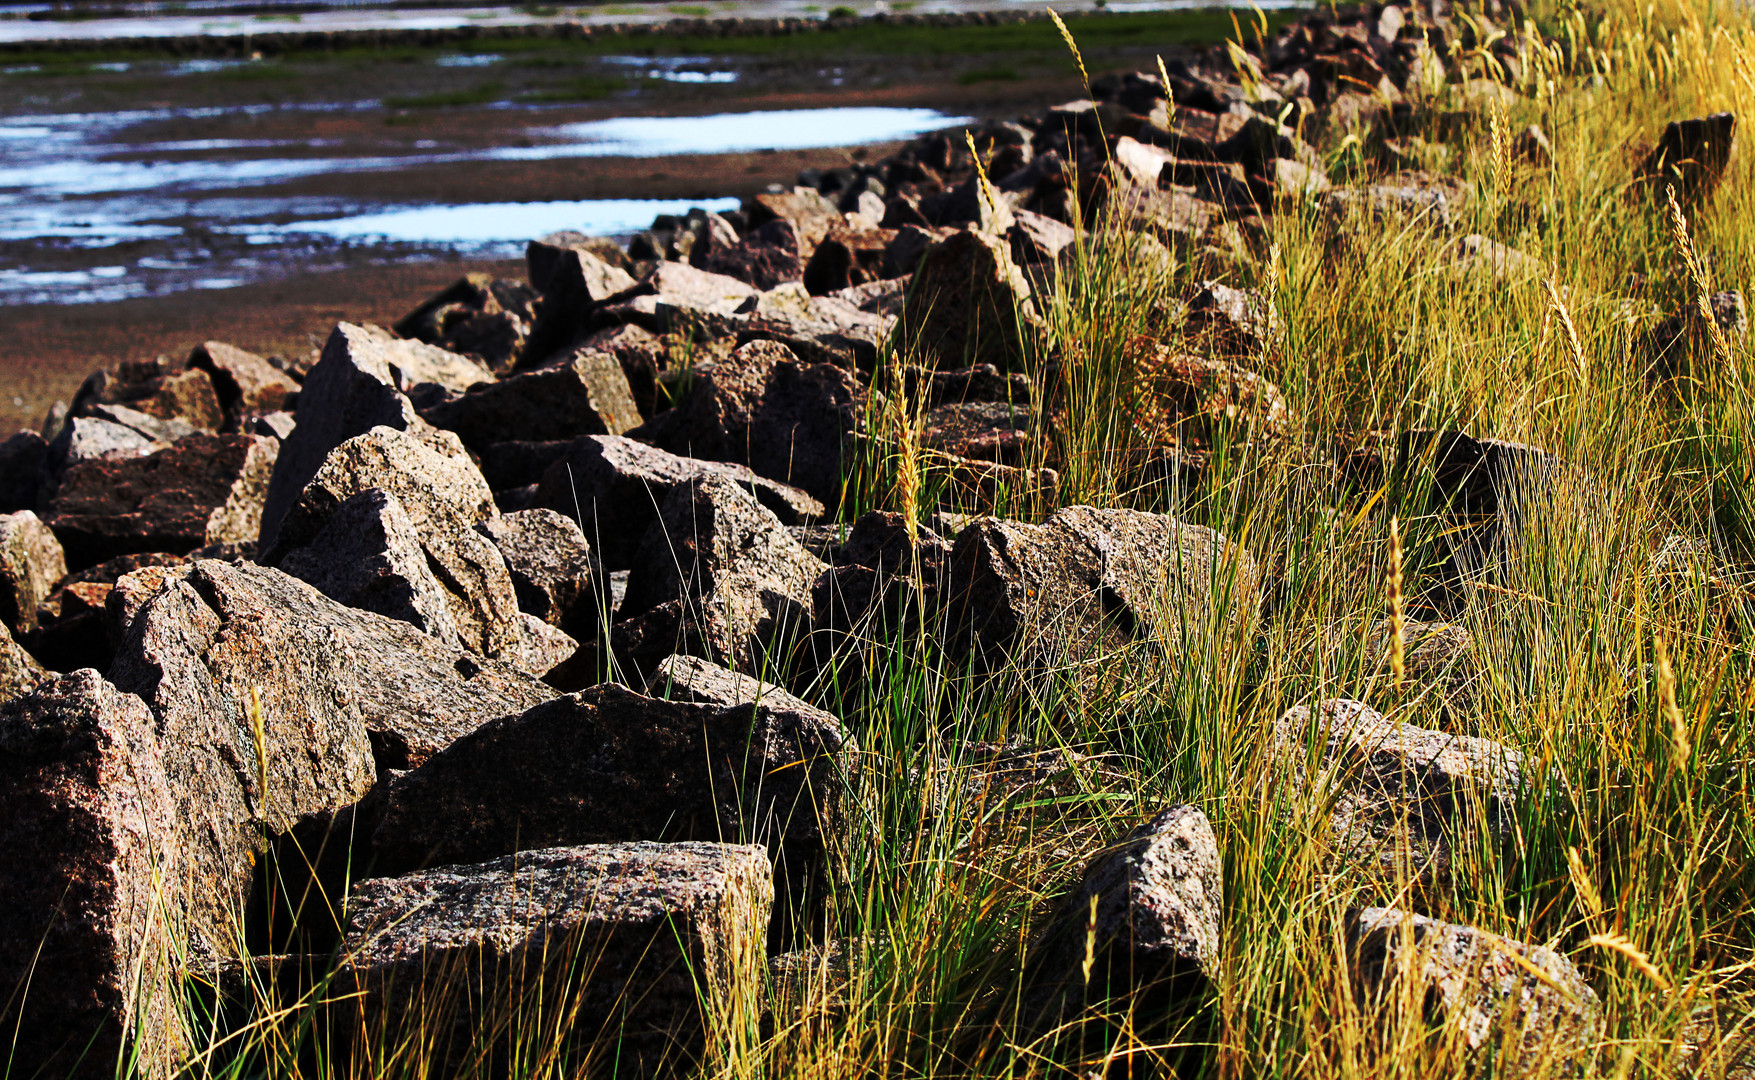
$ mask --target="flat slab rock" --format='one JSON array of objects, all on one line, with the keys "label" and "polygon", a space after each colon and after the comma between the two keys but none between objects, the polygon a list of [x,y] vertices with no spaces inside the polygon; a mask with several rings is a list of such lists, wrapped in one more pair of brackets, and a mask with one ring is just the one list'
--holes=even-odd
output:
[{"label": "flat slab rock", "polygon": [[195,435],[180,440],[171,447],[138,458],[81,460],[68,468],[51,503],[47,519],[66,552],[70,567],[81,569],[120,555],[141,552],[185,553],[211,544],[253,541],[259,531],[263,503],[280,446],[276,440],[250,435]]},{"label": "flat slab rock", "polygon": [[1507,837],[1525,784],[1523,754],[1490,740],[1424,729],[1391,720],[1360,702],[1333,699],[1288,710],[1274,725],[1273,744],[1283,782],[1293,791],[1328,790],[1336,795],[1329,823],[1336,857],[1347,865],[1370,868],[1393,879],[1401,868],[1430,881],[1449,874],[1459,846],[1477,836]]},{"label": "flat slab rock", "polygon": [[745,466],[680,457],[628,438],[616,436],[588,436],[574,441],[559,459],[546,469],[532,504],[575,517],[608,571],[630,569],[640,556],[645,533],[658,516],[658,506],[681,484],[702,477],[725,477],[745,489],[789,526],[825,516],[822,504],[801,490],[760,477]]},{"label": "flat slab rock", "polygon": [[582,1047],[605,1035],[618,1044],[605,1049],[636,1058],[676,1051],[693,1057],[704,1040],[703,1002],[710,1010],[755,1006],[765,955],[763,945],[772,905],[772,866],[760,847],[698,842],[674,844],[636,843],[532,850],[477,865],[453,866],[408,876],[365,880],[353,891],[344,953],[351,961],[342,974],[383,1005],[366,1011],[401,1018],[430,1008],[435,995],[449,992],[458,1010],[463,1050],[476,1024],[542,978],[543,1001]]},{"label": "flat slab rock", "polygon": [[1348,913],[1345,938],[1355,992],[1367,1010],[1382,1006],[1384,995],[1398,993],[1401,980],[1411,979],[1421,992],[1429,1014],[1460,1034],[1469,1059],[1491,1058],[1500,1069],[1514,1075],[1566,1075],[1584,1063],[1602,1033],[1599,998],[1567,958],[1541,946],[1516,941],[1489,932],[1388,908],[1366,908]]},{"label": "flat slab rock", "polygon": [[128,1032],[137,1032],[143,1068],[169,1073],[183,1047],[172,998],[171,930],[186,882],[182,826],[152,714],[140,699],[110,686],[93,670],[56,677],[30,694],[0,704],[0,840],[9,852],[0,873],[7,902],[0,910],[0,977],[8,987],[30,986],[28,995],[9,998],[0,1015],[8,1027],[10,1066],[23,1074],[110,1080],[129,1049]]},{"label": "flat slab rock", "polygon": [[[656,700],[615,684],[603,684],[489,723],[390,783],[372,844],[380,867],[400,870],[496,857],[529,847],[651,839],[696,839],[738,836],[808,860],[822,851],[825,833],[837,827],[842,770],[854,768],[857,747],[834,716],[792,701],[709,703]],[[697,675],[696,686],[712,681]]]}]

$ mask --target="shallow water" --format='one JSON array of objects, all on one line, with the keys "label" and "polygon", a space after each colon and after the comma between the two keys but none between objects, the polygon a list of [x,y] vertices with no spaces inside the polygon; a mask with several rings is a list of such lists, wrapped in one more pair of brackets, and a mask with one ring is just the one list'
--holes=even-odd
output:
[{"label": "shallow water", "polygon": [[[520,161],[798,149],[889,141],[967,122],[965,118],[917,108],[845,108],[616,119],[585,123],[507,129],[504,140],[530,144],[465,147],[424,139],[409,151],[343,156],[325,139],[153,139],[151,130],[167,121],[264,115],[272,106],[23,115],[0,119],[0,304],[107,301],[198,288],[224,288],[300,270],[380,258],[396,261],[456,254],[487,258],[517,256],[528,238],[564,229],[599,235],[626,235],[648,226],[655,215],[735,207],[735,198],[685,202],[630,199],[442,205],[400,204],[281,194],[249,190],[334,173],[384,171],[476,161]],[[376,101],[286,108],[313,111],[369,110]],[[683,75],[698,58],[675,58],[667,70]]]}]

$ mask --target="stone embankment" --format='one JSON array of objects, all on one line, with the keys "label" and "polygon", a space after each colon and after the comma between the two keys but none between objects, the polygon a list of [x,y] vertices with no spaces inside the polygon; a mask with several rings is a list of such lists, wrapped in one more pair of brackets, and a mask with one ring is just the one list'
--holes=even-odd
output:
[{"label": "stone embankment", "polygon": [[[1336,244],[1365,242],[1379,228],[1423,230],[1455,274],[1529,273],[1519,253],[1451,232],[1467,187],[1412,170],[1336,187],[1300,131],[1362,123],[1382,160],[1416,154],[1414,125],[1468,117],[1505,86],[1430,67],[1485,31],[1417,4],[1312,14],[1264,45],[1242,81],[1228,61],[1097,80],[1093,99],[913,142],[886,160],[805,176],[732,212],[661,219],[625,247],[571,235],[531,243],[528,281],[462,280],[387,330],[342,322],[314,359],[271,360],[219,343],[93,375],[50,429],[0,443],[0,879],[0,961],[18,1070],[109,1076],[133,1035],[156,1072],[188,1053],[172,1014],[186,975],[229,986],[239,970],[292,969],[330,952],[375,1016],[405,1015],[454,990],[466,1022],[573,947],[596,958],[578,989],[577,1037],[623,1033],[625,1053],[656,1061],[701,1051],[704,1002],[743,1000],[772,950],[808,936],[866,764],[857,720],[793,696],[827,668],[857,679],[868,639],[940,629],[954,666],[975,676],[1103,671],[1106,656],[1175,665],[1209,634],[1249,640],[1271,572],[1238,539],[1158,513],[1067,505],[1036,521],[927,509],[917,524],[880,511],[845,520],[844,493],[856,462],[910,451],[959,510],[1058,489],[1047,439],[1059,406],[1045,300],[1088,244],[1122,244],[1139,274],[1193,262],[1212,277],[1160,311],[1161,332],[1132,346],[1139,376],[1154,387],[1138,481],[1198,475],[1215,440],[1295,442],[1287,399],[1259,373],[1285,337],[1271,298],[1218,280],[1234,260],[1262,257],[1273,216],[1294,204],[1326,220]],[[1464,846],[1507,837],[1536,778],[1515,748],[1413,727],[1355,702],[1321,701],[1291,710],[1271,732],[1276,784],[1332,789],[1332,872],[1442,882]],[[1049,1029],[1093,994],[1156,993],[1195,1008],[1226,970],[1224,874],[1213,826],[1198,806],[1173,805],[1101,850],[1026,956],[1020,1024]],[[1600,1034],[1596,995],[1563,955],[1420,914],[1361,909],[1342,928],[1361,1002],[1411,980],[1493,1060],[1572,1061]],[[1413,432],[1333,465],[1339,482],[1425,491],[1454,545],[1405,631],[1409,674],[1459,702],[1473,692],[1471,639],[1443,617],[1505,558],[1496,537],[1573,476],[1542,450],[1453,432]],[[1729,151],[1730,117],[1672,125],[1649,166],[1708,199]],[[1033,790],[1079,762],[1013,746],[988,761],[994,790]],[[1654,378],[1705,360],[1686,312],[1652,332]],[[297,928],[254,926],[270,864],[277,896],[323,895]],[[1744,333],[1742,297],[1728,294],[1714,310],[1726,330]],[[1487,52],[1508,68],[1518,55],[1500,36]]]}]

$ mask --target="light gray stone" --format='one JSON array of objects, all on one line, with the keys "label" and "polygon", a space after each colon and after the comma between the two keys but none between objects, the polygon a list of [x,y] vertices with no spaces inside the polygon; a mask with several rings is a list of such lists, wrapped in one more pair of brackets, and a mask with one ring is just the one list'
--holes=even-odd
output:
[{"label": "light gray stone", "polygon": [[36,629],[38,608],[67,574],[65,556],[61,545],[49,527],[28,509],[0,517],[0,621],[19,636]]}]

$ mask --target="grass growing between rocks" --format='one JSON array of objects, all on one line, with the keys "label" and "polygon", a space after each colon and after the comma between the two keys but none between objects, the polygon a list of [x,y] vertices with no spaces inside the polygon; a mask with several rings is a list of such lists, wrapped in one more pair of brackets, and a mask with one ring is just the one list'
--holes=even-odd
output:
[{"label": "grass growing between rocks", "polygon": [[[945,642],[949,629],[908,611],[808,687],[856,733],[864,756],[850,824],[830,874],[823,937],[840,944],[764,990],[772,1010],[712,998],[703,1074],[734,1077],[1186,1075],[1295,1078],[1481,1075],[1724,1076],[1755,1021],[1755,696],[1745,567],[1755,558],[1755,361],[1741,342],[1696,344],[1686,376],[1652,383],[1638,347],[1654,307],[1674,313],[1707,291],[1755,284],[1754,161],[1741,153],[1713,201],[1672,213],[1661,196],[1630,181],[1661,120],[1724,109],[1755,116],[1755,33],[1733,13],[1704,4],[1656,12],[1620,4],[1586,13],[1537,9],[1571,54],[1530,55],[1520,99],[1447,135],[1451,170],[1470,190],[1456,233],[1481,233],[1537,260],[1503,275],[1452,271],[1446,240],[1419,222],[1391,222],[1338,239],[1316,208],[1282,207],[1261,250],[1226,267],[1231,282],[1273,297],[1285,332],[1256,368],[1284,391],[1292,419],[1285,438],[1252,437],[1244,417],[1215,420],[1204,468],[1154,472],[1141,466],[1166,449],[1130,342],[1167,333],[1164,304],[1200,276],[1190,262],[1157,272],[1112,222],[1081,237],[1076,267],[1043,302],[1037,384],[1060,379],[1060,423],[1035,453],[1061,474],[1058,488],[999,493],[1006,512],[1035,518],[1070,503],[1163,510],[1221,532],[1251,552],[1261,567],[1260,616],[1179,625],[1160,640],[1115,654],[974,671]],[[1506,842],[1486,833],[1458,836],[1447,880],[1334,873],[1325,836],[1333,792],[1286,782],[1269,751],[1274,721],[1291,706],[1338,696],[1432,729],[1497,740],[1523,753],[1526,785]],[[1225,897],[1220,972],[1192,1006],[1091,992],[1092,1006],[1041,1031],[1026,1023],[1022,959],[1087,858],[1159,808],[1190,801],[1210,817],[1222,852]],[[1411,979],[1364,998],[1355,992],[1340,929],[1345,910],[1362,905],[1402,907],[1552,948],[1575,962],[1603,1003],[1603,1030],[1583,1060],[1471,1058],[1457,1024],[1433,1024]],[[1360,479],[1342,465],[1372,434],[1446,428],[1541,446],[1562,464],[1506,534],[1493,577],[1445,617],[1470,631],[1469,695],[1447,695],[1442,678],[1408,679],[1369,635],[1386,618],[1422,619],[1447,535],[1419,486]],[[446,1072],[416,1041],[383,1056],[332,1054],[299,999],[264,1008],[195,1069],[223,1075],[422,1076]],[[905,437],[866,464],[853,502],[918,513],[956,495]],[[514,1001],[499,1018],[533,1045],[496,1063],[514,1076],[571,1076],[581,1061],[556,1049],[566,1027]],[[981,755],[1008,741],[1084,756],[1014,795],[997,791]],[[1319,137],[1336,181],[1379,170],[1368,140],[1331,130]],[[1552,167],[1516,158],[1509,135],[1534,121],[1552,137]],[[909,409],[897,378],[872,430],[907,430]],[[1674,535],[1700,543],[1702,556],[1661,565],[1653,556]],[[1249,597],[1233,561],[1212,568],[1214,589]]]}]

